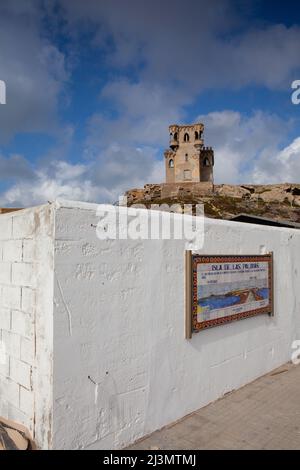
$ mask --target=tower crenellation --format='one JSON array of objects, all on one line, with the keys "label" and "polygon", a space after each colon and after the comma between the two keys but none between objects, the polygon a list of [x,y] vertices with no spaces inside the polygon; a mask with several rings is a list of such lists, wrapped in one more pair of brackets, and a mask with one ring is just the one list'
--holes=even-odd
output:
[{"label": "tower crenellation", "polygon": [[169,138],[170,136],[169,148],[164,152],[166,168],[166,183],[213,182],[214,150],[210,147],[204,147],[203,132],[204,134],[204,126],[201,122],[189,125],[180,125],[174,124],[169,127]]}]

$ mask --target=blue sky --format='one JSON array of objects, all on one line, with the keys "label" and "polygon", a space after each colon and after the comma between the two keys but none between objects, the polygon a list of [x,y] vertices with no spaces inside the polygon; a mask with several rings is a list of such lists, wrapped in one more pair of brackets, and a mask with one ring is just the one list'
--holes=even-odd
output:
[{"label": "blue sky", "polygon": [[0,206],[27,206],[60,197],[100,202],[115,201],[126,189],[164,180],[163,151],[168,145],[168,125],[174,123],[188,123],[200,120],[205,124],[205,143],[215,148],[215,183],[261,183],[300,182],[300,107],[291,103],[291,82],[300,78],[300,9],[294,1],[224,0],[149,1],[139,0],[63,0],[57,1],[11,0],[0,3],[0,79],[5,81],[7,89],[7,103],[0,106]]}]

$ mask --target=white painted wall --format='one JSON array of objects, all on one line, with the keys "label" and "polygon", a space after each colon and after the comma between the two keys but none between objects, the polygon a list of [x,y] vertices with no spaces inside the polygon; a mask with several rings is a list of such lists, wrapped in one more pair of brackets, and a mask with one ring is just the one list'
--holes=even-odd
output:
[{"label": "white painted wall", "polygon": [[51,205],[0,215],[0,339],[1,343],[0,364],[0,415],[26,425],[42,447],[46,448],[51,445],[52,380],[53,326],[53,266],[54,210]]},{"label": "white painted wall", "polygon": [[56,211],[55,225],[54,336],[53,376],[53,447],[59,449],[100,449],[121,448],[163,426],[176,420],[277,367],[290,359],[292,341],[300,336],[300,292],[299,288],[300,246],[300,231],[259,226],[208,219],[205,225],[205,242],[201,254],[255,254],[274,251],[275,314],[273,318],[265,315],[213,328],[197,334],[190,340],[184,340],[184,241],[142,240],[117,240],[101,241],[97,239],[95,227],[98,221],[95,205],[62,202]]},{"label": "white painted wall", "polygon": [[143,240],[101,241],[96,236],[96,205],[61,202],[0,216],[0,335],[6,350],[6,363],[0,365],[0,414],[28,425],[41,448],[64,449],[121,448],[163,426],[174,421],[290,360],[292,340],[300,338],[300,293],[299,289],[300,231],[226,222],[208,219],[205,225],[205,243],[201,253],[206,254],[252,254],[274,251],[275,297],[275,317],[265,315],[214,328],[197,334],[190,340],[184,340],[184,241]]}]

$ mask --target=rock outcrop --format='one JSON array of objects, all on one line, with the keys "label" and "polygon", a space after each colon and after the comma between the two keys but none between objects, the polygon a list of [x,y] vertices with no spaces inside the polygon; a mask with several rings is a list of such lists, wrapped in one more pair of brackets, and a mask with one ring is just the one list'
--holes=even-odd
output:
[{"label": "rock outcrop", "polygon": [[228,219],[240,213],[244,213],[271,218],[275,220],[284,220],[296,222],[300,222],[300,184],[294,184],[254,185],[250,184],[240,185],[229,185],[225,184],[212,186],[210,183],[178,183],[176,184],[148,184],[142,189],[133,189],[126,192],[128,206],[135,204],[144,204],[147,208],[154,204],[194,204],[203,203],[206,216],[216,218]]}]

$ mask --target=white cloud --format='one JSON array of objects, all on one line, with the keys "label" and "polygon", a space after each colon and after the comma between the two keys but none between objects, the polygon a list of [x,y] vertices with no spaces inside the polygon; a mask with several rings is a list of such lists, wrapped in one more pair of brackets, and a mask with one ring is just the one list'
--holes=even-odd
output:
[{"label": "white cloud", "polygon": [[[35,171],[30,181],[22,180],[11,187],[5,192],[0,199],[2,205],[25,207],[54,199],[59,196],[71,199],[81,199],[86,200],[93,196],[89,187],[89,183],[79,178],[84,175],[85,169],[83,165],[71,165],[65,162],[52,162],[49,168],[40,169]],[[53,172],[53,177],[48,174]]]},{"label": "white cloud", "polygon": [[130,82],[125,79],[120,79],[107,84],[103,89],[101,93],[101,98],[105,104],[107,104],[116,111],[116,117],[110,119],[106,115],[99,113],[94,114],[90,120],[87,138],[87,146],[91,147],[95,146],[103,148],[109,146],[114,142],[121,146],[129,146],[134,147],[138,145],[154,147],[159,145],[163,145],[167,142],[168,126],[173,122],[179,122],[183,120],[182,103],[189,103],[188,93],[173,87],[170,88],[147,82]]},{"label": "white cloud", "polygon": [[36,170],[32,170],[31,178],[26,179],[20,177],[18,181],[0,195],[0,206],[7,206],[24,207],[39,204],[49,200],[53,200],[59,197],[68,199],[98,202],[115,202],[128,188],[141,187],[149,181],[159,182],[163,181],[163,162],[156,159],[152,149],[134,149],[130,148],[122,149],[116,145],[112,145],[103,152],[98,154],[96,158],[84,164],[72,164],[66,161],[54,160]]},{"label": "white cloud", "polygon": [[264,184],[271,183],[286,182],[299,183],[300,179],[300,137],[295,138],[291,144],[287,146],[282,150],[278,152],[274,155],[270,155],[265,152],[255,165],[253,171],[253,179],[258,183]]},{"label": "white cloud", "polygon": [[20,178],[24,180],[28,180],[32,178],[33,172],[28,161],[21,155],[14,154],[7,157],[0,155],[0,181],[3,182],[13,180]]},{"label": "white cloud", "polygon": [[57,111],[58,101],[68,76],[64,55],[52,44],[47,40],[41,30],[43,26],[43,15],[39,2],[33,1],[22,2],[22,1],[13,0],[8,3],[1,1],[0,8],[0,78],[6,82],[6,106],[0,106],[0,139],[4,142],[18,132],[33,132],[42,131],[48,133],[56,132],[58,128],[57,123]]},{"label": "white cloud", "polygon": [[205,123],[205,143],[214,147],[215,151],[215,182],[219,184],[224,183],[239,184],[246,183],[261,184],[291,182],[296,183],[300,181],[300,137],[294,139],[290,144],[286,145],[287,137],[292,125],[291,121],[285,121],[277,116],[259,111],[250,116],[246,117],[237,112],[226,110],[228,111],[215,112],[199,116],[199,120]]},{"label": "white cloud", "polygon": [[97,45],[106,53],[108,65],[119,70],[127,66],[137,70],[141,81],[164,84],[165,87],[173,87],[174,83],[181,84],[183,90],[187,87],[189,94],[194,96],[208,88],[234,88],[252,84],[264,86],[274,89],[288,87],[294,72],[299,69],[300,37],[300,28],[296,25],[288,27],[282,24],[272,24],[256,22],[250,6],[244,10],[237,8],[236,2],[225,0],[221,2],[208,2],[204,0],[173,0],[171,4],[160,0],[145,2],[138,0],[113,0],[108,2],[72,0],[62,0],[65,12],[65,18],[72,34],[76,34],[79,26],[88,22],[96,27],[93,45]]}]

